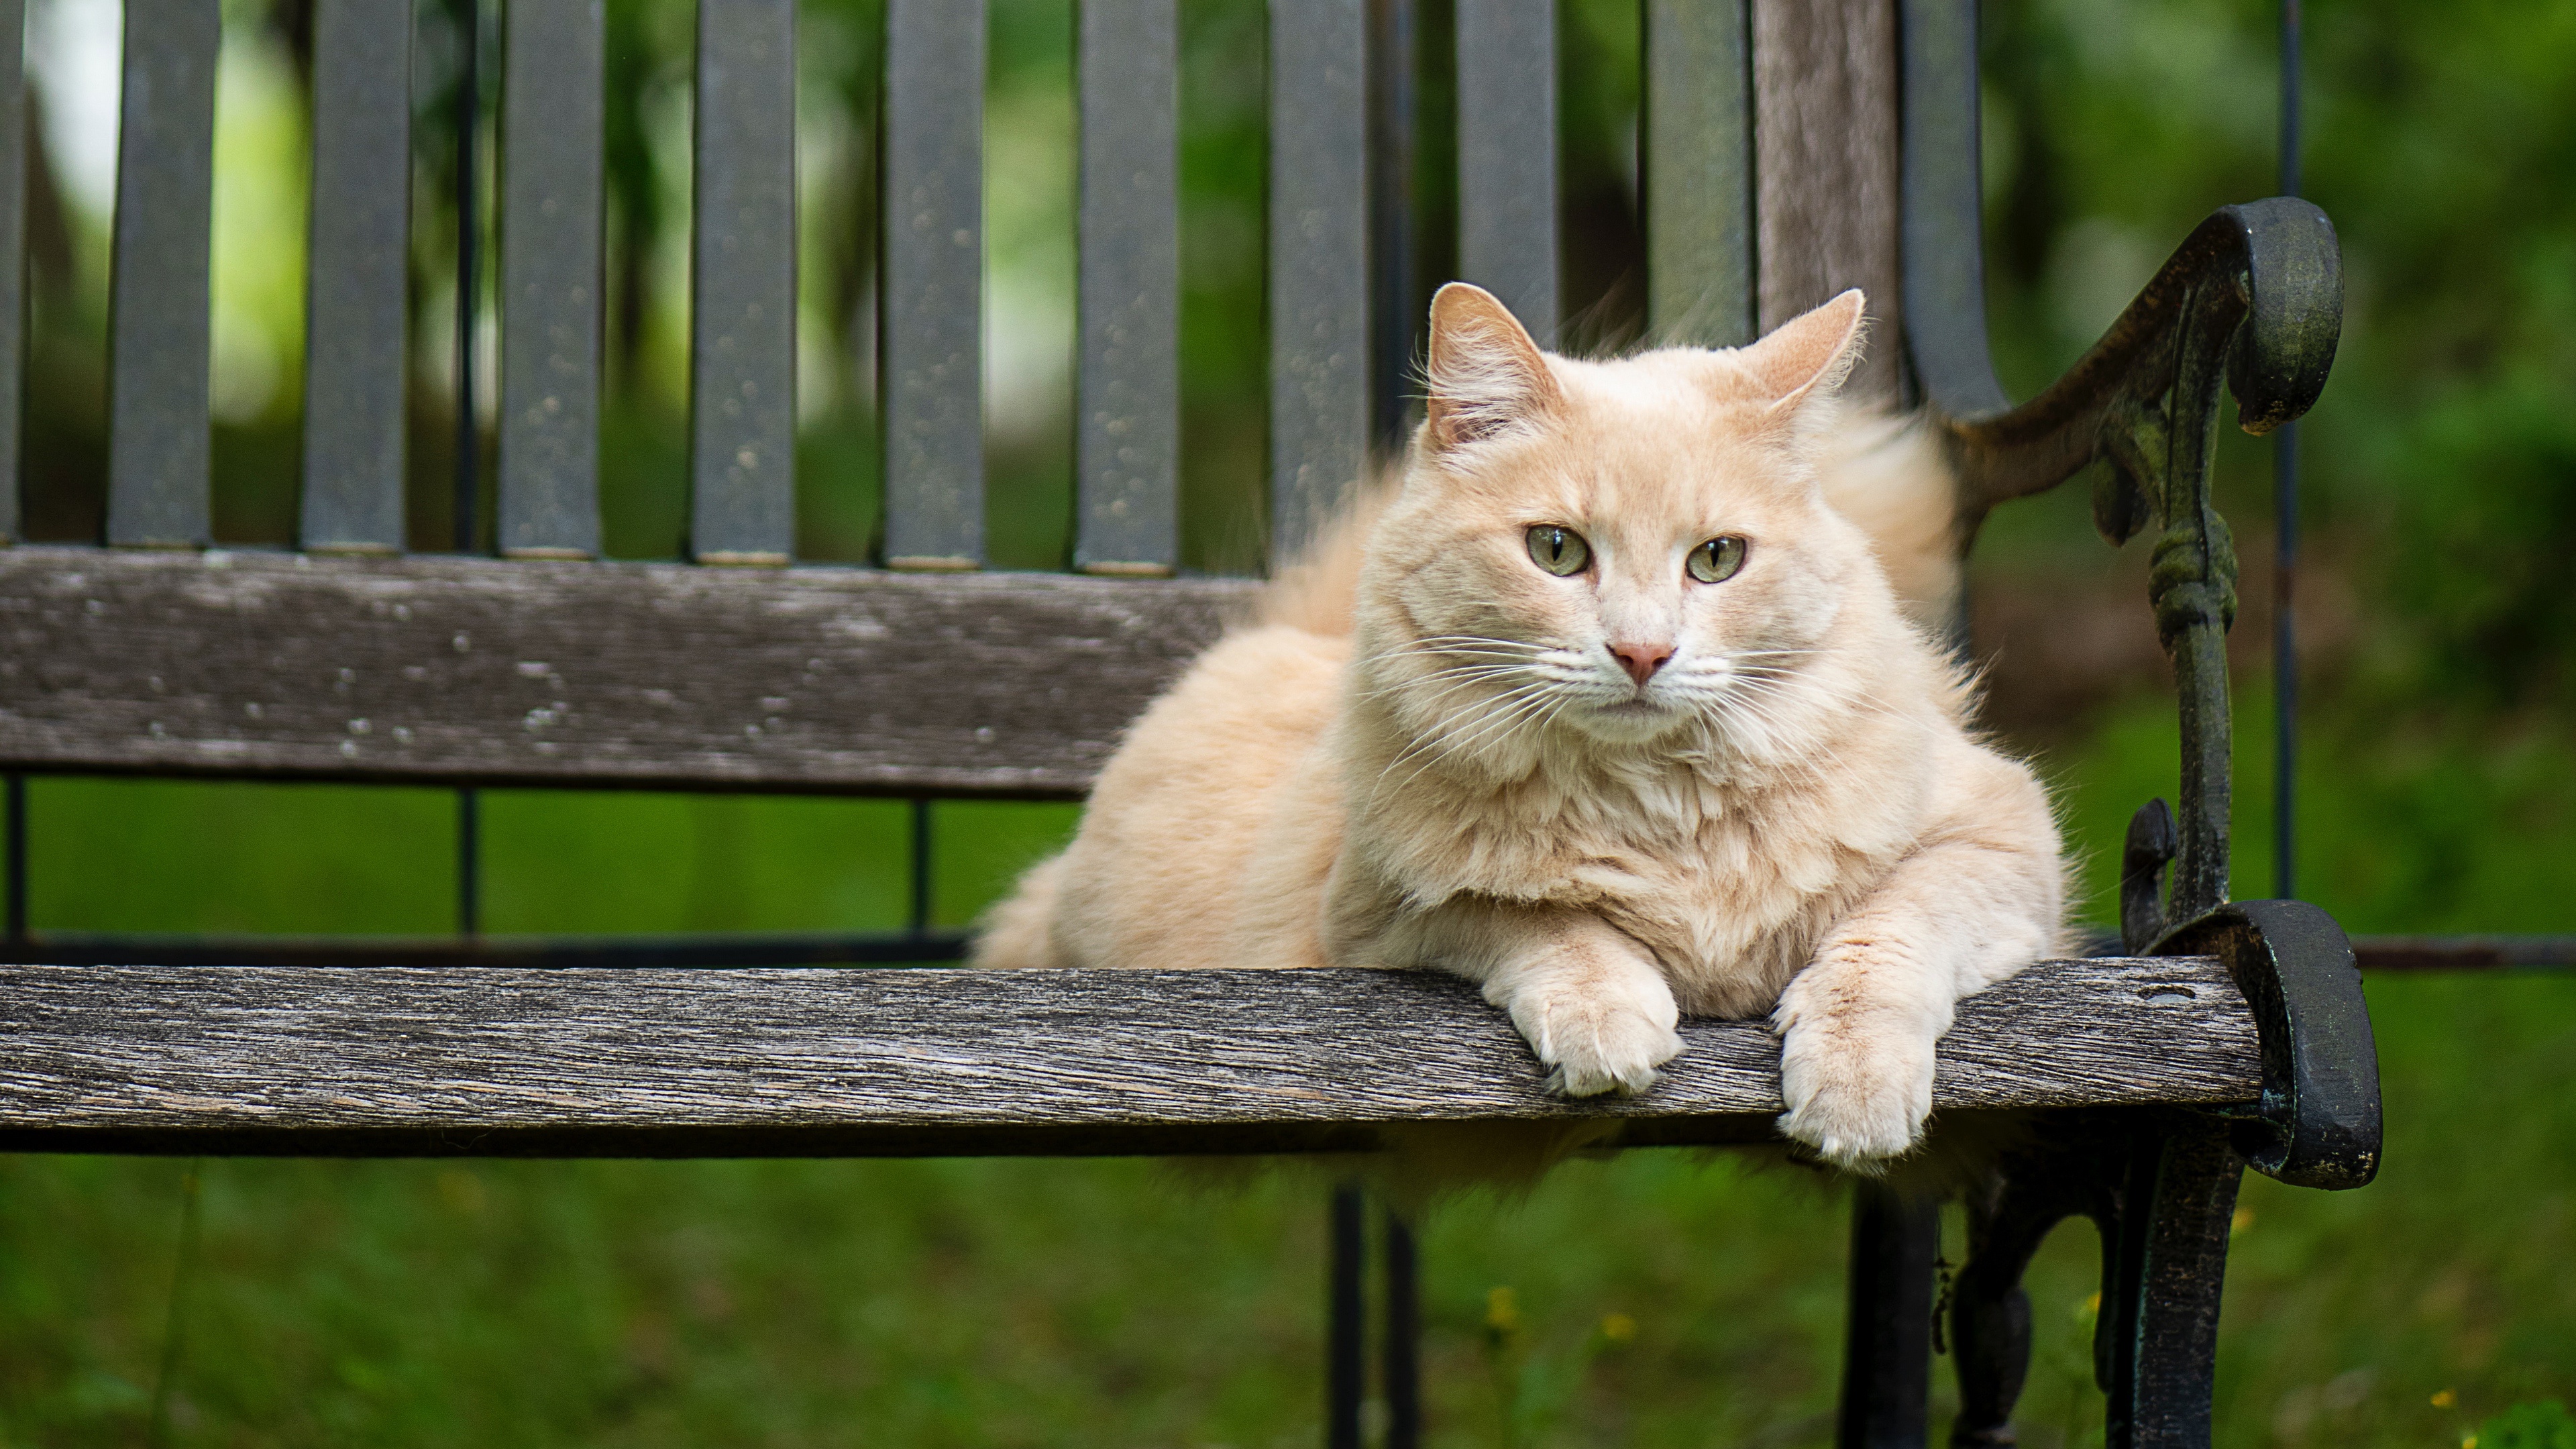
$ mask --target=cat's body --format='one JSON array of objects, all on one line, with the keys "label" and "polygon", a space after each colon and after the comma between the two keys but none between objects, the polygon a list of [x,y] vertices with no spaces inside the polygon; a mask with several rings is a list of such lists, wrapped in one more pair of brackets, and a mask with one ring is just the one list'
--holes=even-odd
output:
[{"label": "cat's body", "polygon": [[1166,967],[1364,965],[1445,969],[1481,982],[1571,1094],[1643,1089],[1678,1047],[1676,1015],[1774,1016],[1784,1035],[1785,1128],[1838,1162],[1866,1165],[1912,1146],[1928,1111],[1933,1047],[1956,1002],[2058,945],[2061,885],[2055,822],[2036,780],[1969,734],[1961,679],[1925,628],[1907,620],[1888,575],[1907,578],[1919,615],[1941,616],[1952,600],[1946,482],[1927,441],[1895,422],[1839,416],[1829,398],[1857,343],[1856,293],[1736,354],[1674,350],[1606,364],[1543,357],[1490,297],[1453,286],[1435,309],[1432,415],[1400,491],[1377,512],[1359,568],[1333,544],[1272,601],[1273,622],[1230,634],[1142,717],[1102,775],[1077,840],[996,911],[978,948],[980,965]]}]

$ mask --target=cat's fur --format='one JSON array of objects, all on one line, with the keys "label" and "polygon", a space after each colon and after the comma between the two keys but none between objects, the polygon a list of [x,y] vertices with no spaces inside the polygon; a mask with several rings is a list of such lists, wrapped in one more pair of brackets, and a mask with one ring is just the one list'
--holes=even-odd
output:
[{"label": "cat's fur", "polygon": [[[2031,770],[1978,742],[1961,673],[1932,639],[1956,592],[1948,480],[1928,439],[1901,420],[1845,415],[1832,396],[1860,347],[1861,295],[1851,291],[1742,350],[1669,349],[1602,363],[1547,356],[1489,294],[1453,283],[1433,307],[1429,413],[1398,491],[1380,505],[1362,551],[1329,545],[1274,597],[1266,623],[1232,632],[1145,713],[1101,776],[1077,838],[989,918],[978,965],[1165,967],[1361,965],[1445,969],[1481,983],[1570,1095],[1643,1090],[1679,1048],[1678,1015],[1769,1016],[1783,1037],[1784,1130],[1835,1163],[1869,1169],[1919,1142],[1930,1103],[1934,1050],[1957,1002],[2061,944],[2060,836]],[[1532,562],[1527,530],[1562,525],[1589,541],[1590,565],[1560,577]],[[1718,535],[1749,541],[1740,573],[1714,584],[1685,572],[1690,550]]]}]

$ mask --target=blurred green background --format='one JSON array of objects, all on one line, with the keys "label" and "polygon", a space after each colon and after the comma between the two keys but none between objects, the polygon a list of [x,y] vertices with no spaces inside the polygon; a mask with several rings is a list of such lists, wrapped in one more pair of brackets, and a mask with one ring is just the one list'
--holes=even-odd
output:
[{"label": "blurred green background", "polygon": [[[1321,1184],[1289,1173],[1218,1183],[1149,1163],[299,1163],[0,1158],[0,1445],[581,1443],[1313,1445],[1321,1409]],[[2576,86],[2576,7],[2483,0],[2433,7],[2383,1],[2311,8],[2308,188],[2341,228],[2350,290],[2336,379],[2307,427],[2302,891],[2358,931],[2576,931],[2576,592]],[[2576,980],[2519,977],[2374,979],[2391,1137],[2380,1183],[2339,1197],[2248,1183],[2223,1327],[2221,1445],[2452,1445],[2508,1405],[2576,1392]],[[1565,1168],[1523,1204],[1452,1207],[1424,1227],[1430,1440],[1449,1445],[1823,1445],[1840,1333],[1844,1196],[1832,1186],[1674,1152]],[[2273,6],[2266,0],[1989,0],[1985,46],[1990,305],[2006,384],[2025,396],[2070,362],[2208,209],[2274,189]],[[44,778],[31,782],[31,915],[37,929],[436,932],[453,921],[453,803],[440,791]],[[904,807],[875,801],[494,792],[486,801],[486,926],[494,931],[888,930],[906,902]],[[2106,549],[2073,489],[1998,516],[1977,562],[1994,725],[2060,788],[2095,921],[2110,916],[2109,851],[2134,806],[2172,788],[2175,728],[2144,599],[2144,548]],[[1073,148],[1071,0],[994,0],[987,146],[990,534],[999,566],[1061,568],[1070,522]],[[302,0],[225,0],[216,206],[217,533],[230,545],[290,538],[300,421],[309,10]],[[684,517],[691,7],[686,0],[610,0],[607,507],[613,555],[671,557]],[[1184,0],[1185,551],[1193,567],[1240,572],[1259,556],[1263,14],[1257,0]],[[116,0],[31,0],[31,330],[25,470],[36,538],[97,536],[118,19]],[[873,0],[801,3],[800,549],[813,559],[865,561],[875,538],[871,154],[878,16]],[[1562,0],[1568,335],[1613,347],[1638,333],[1636,0]],[[453,468],[452,9],[424,0],[418,60],[411,528],[423,548],[447,539]],[[2269,892],[2269,450],[2231,437],[2218,485],[2247,563],[2239,661],[2238,893]],[[2041,1341],[2022,1422],[2028,1445],[2099,1442],[2088,1367],[2091,1229],[2068,1227],[2032,1274]],[[1071,806],[939,805],[935,917],[960,925],[1072,827]],[[1445,0],[1425,0],[1424,279],[1446,276]]]}]

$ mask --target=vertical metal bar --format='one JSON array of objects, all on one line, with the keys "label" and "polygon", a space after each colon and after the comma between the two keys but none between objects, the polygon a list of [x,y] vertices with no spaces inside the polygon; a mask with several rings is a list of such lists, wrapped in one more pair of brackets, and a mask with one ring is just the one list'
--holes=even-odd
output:
[{"label": "vertical metal bar", "polygon": [[28,935],[26,780],[23,774],[9,773],[5,783],[5,937],[11,943],[25,942]]},{"label": "vertical metal bar", "polygon": [[1294,558],[1367,465],[1370,416],[1366,17],[1362,0],[1270,0],[1269,268],[1271,557],[1274,565]]},{"label": "vertical metal bar", "polygon": [[1381,1346],[1381,1366],[1387,1413],[1385,1449],[1420,1449],[1422,1423],[1419,1362],[1421,1333],[1417,1242],[1406,1220],[1391,1208],[1384,1213],[1385,1265],[1384,1341]]},{"label": "vertical metal bar", "polygon": [[480,934],[480,905],[479,792],[471,787],[457,790],[457,914],[459,934],[469,938]]},{"label": "vertical metal bar", "polygon": [[[2275,680],[2274,897],[2295,899],[2299,672],[2294,608],[2299,544],[2298,423],[2281,427],[2274,435],[2276,550],[2273,578],[2273,657]],[[2299,196],[2302,184],[2301,49],[2301,0],[2282,0],[2280,19],[2280,195]]]},{"label": "vertical metal bar", "polygon": [[692,277],[692,555],[699,563],[784,565],[794,552],[796,403],[795,0],[699,0]]},{"label": "vertical metal bar", "polygon": [[885,562],[896,569],[954,570],[980,568],[984,553],[982,405],[982,123],[987,31],[986,5],[945,0],[887,0],[884,92],[882,214],[883,322],[880,335],[885,492]]},{"label": "vertical metal bar", "polygon": [[1406,445],[1410,412],[1409,387],[1427,309],[1417,306],[1415,253],[1418,108],[1418,7],[1414,0],[1370,0],[1369,59],[1371,127],[1366,165],[1370,194],[1372,359],[1369,393],[1373,442],[1382,454],[1396,454]]},{"label": "vertical metal bar", "polygon": [[1557,47],[1554,0],[1458,0],[1456,15],[1456,82],[1460,272],[1462,279],[1484,287],[1508,306],[1542,345],[1553,345],[1559,320],[1558,153]]},{"label": "vertical metal bar", "polygon": [[24,0],[0,0],[0,545],[15,541],[21,536],[20,455],[23,360],[25,196]]},{"label": "vertical metal bar", "polygon": [[410,183],[409,86],[413,13],[409,0],[317,0],[313,24],[313,158],[304,442],[298,542],[311,551],[393,553],[403,548]]},{"label": "vertical metal bar", "polygon": [[604,0],[513,0],[505,8],[501,139],[501,393],[499,455],[499,547],[507,557],[586,558],[599,552],[598,449],[602,215]]},{"label": "vertical metal bar", "polygon": [[1649,328],[1660,342],[1723,347],[1748,344],[1756,335],[1751,49],[1747,0],[1645,0],[1643,183],[1646,218]]},{"label": "vertical metal bar", "polygon": [[1346,1183],[1332,1190],[1329,1212],[1327,1393],[1326,1449],[1359,1449],[1361,1441],[1361,1411],[1365,1385],[1364,1320],[1365,1218],[1362,1190]]},{"label": "vertical metal bar", "polygon": [[1922,1449],[1927,1434],[1935,1273],[1939,1223],[1937,1202],[1907,1199],[1880,1185],[1857,1183],[1853,1205],[1844,1372],[1837,1419],[1836,1449]]},{"label": "vertical metal bar", "polygon": [[1086,572],[1125,575],[1168,575],[1177,563],[1179,454],[1178,359],[1178,33],[1176,0],[1084,0],[1080,7],[1080,244],[1076,566]]},{"label": "vertical metal bar", "polygon": [[924,797],[910,800],[910,857],[911,867],[908,930],[915,937],[926,935],[931,925],[933,901],[934,877],[932,802]]},{"label": "vertical metal bar", "polygon": [[209,330],[212,139],[220,12],[217,0],[127,0],[124,11],[124,48],[111,307],[110,455],[107,537],[111,545],[192,548],[210,542]]}]

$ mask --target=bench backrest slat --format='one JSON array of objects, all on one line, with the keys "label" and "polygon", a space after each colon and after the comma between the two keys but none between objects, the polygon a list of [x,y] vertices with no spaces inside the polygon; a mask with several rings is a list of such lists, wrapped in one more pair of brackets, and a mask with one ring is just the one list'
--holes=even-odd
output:
[{"label": "bench backrest slat", "polygon": [[1755,0],[1752,10],[1754,106],[1753,149],[1758,192],[1759,326],[1767,331],[1853,285],[1865,289],[1877,331],[1847,391],[1858,398],[1894,396],[1901,376],[1900,187],[1897,0]]},{"label": "bench backrest slat", "polygon": [[1176,0],[1089,0],[1079,7],[1079,331],[1075,437],[1079,510],[1074,563],[1088,573],[1169,574],[1177,564],[1179,463],[1178,36]]},{"label": "bench backrest slat", "polygon": [[0,543],[16,542],[22,531],[19,494],[22,391],[22,325],[25,312],[25,168],[26,150],[23,53],[24,0],[0,0]]},{"label": "bench backrest slat", "polygon": [[1953,0],[1905,0],[1903,17],[1907,41],[1902,85],[1907,153],[1903,185],[1905,333],[1926,401],[1952,417],[1965,418],[2003,410],[2009,404],[1992,372],[1985,308],[1976,7]]},{"label": "bench backrest slat", "polygon": [[411,173],[409,107],[385,101],[410,94],[411,0],[320,0],[315,10],[313,52],[313,164],[303,468],[298,539],[308,552],[393,553],[404,547],[405,394]]},{"label": "bench backrest slat", "polygon": [[1350,484],[1367,470],[1370,394],[1367,24],[1363,0],[1272,0],[1270,11],[1269,257],[1271,554],[1275,561],[1293,557]]},{"label": "bench backrest slat", "polygon": [[979,567],[985,554],[982,407],[982,127],[987,31],[986,6],[943,0],[889,0],[886,12],[885,97],[882,186],[884,312],[881,336],[886,562],[896,568],[950,569]]},{"label": "bench backrest slat", "polygon": [[693,225],[691,553],[701,563],[785,564],[793,554],[796,403],[795,0],[699,0]]},{"label": "bench backrest slat", "polygon": [[126,4],[111,307],[110,449],[107,539],[114,545],[191,548],[210,541],[210,256],[214,97],[220,14],[216,0],[129,0]]},{"label": "bench backrest slat", "polygon": [[1460,278],[1489,289],[1521,318],[1543,345],[1553,345],[1560,316],[1557,159],[1557,54],[1554,0],[1459,0],[1455,32]]},{"label": "bench backrest slat", "polygon": [[1646,0],[1642,155],[1649,333],[1658,344],[1740,346],[1755,337],[1752,106],[1747,0]]},{"label": "bench backrest slat", "polygon": [[501,122],[499,540],[502,553],[515,557],[588,558],[601,549],[598,485],[604,26],[603,0],[519,0],[506,6]]}]

